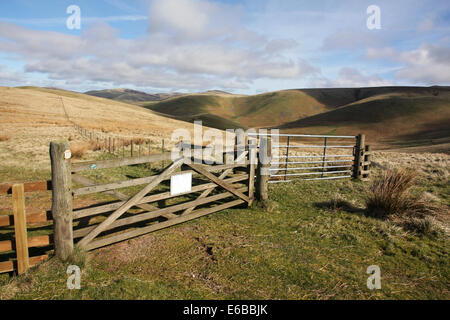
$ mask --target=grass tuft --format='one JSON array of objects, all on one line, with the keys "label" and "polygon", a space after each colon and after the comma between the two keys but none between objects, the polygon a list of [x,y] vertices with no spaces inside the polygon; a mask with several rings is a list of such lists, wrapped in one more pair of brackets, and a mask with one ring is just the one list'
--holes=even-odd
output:
[{"label": "grass tuft", "polygon": [[432,223],[429,217],[436,216],[440,210],[439,206],[423,197],[415,195],[411,192],[412,188],[416,185],[417,175],[414,171],[406,169],[391,169],[383,172],[381,176],[376,180],[367,188],[365,197],[366,209],[367,215],[377,218],[392,220],[402,226],[405,230],[414,232],[422,235],[437,236],[437,226]]},{"label": "grass tuft", "polygon": [[71,263],[69,264],[75,265],[81,268],[86,268],[89,263],[89,253],[85,250],[79,247],[80,246],[75,246],[73,251],[71,255],[67,260],[66,263]]},{"label": "grass tuft", "polygon": [[79,142],[77,143],[72,143],[70,146],[71,151],[72,155],[72,158],[77,159],[81,159],[86,153],[88,149],[88,145],[87,143]]}]

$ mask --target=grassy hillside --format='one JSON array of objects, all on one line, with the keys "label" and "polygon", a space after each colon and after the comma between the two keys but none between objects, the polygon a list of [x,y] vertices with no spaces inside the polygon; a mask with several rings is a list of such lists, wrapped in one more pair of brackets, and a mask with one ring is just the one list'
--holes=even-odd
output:
[{"label": "grassy hillside", "polygon": [[88,95],[105,98],[128,103],[139,104],[143,102],[161,101],[175,96],[184,95],[181,93],[162,93],[150,94],[148,93],[130,89],[118,88],[120,89],[92,90],[84,93]]},{"label": "grassy hillside", "polygon": [[3,137],[0,143],[0,171],[11,172],[21,171],[26,168],[40,170],[48,167],[49,161],[48,149],[50,141],[69,139],[75,142],[85,141],[87,139],[80,136],[74,127],[73,122],[94,133],[103,136],[144,138],[160,146],[162,139],[166,139],[166,146],[170,147],[168,140],[175,129],[184,128],[193,131],[193,125],[187,122],[178,121],[156,113],[146,108],[102,98],[64,90],[33,87],[12,88],[8,87],[0,87],[0,132]]},{"label": "grassy hillside", "polygon": [[[66,290],[67,266],[54,258],[21,276],[12,278],[5,274],[0,276],[0,299],[298,299],[449,299],[450,270],[448,266],[450,251],[448,236],[441,233],[421,235],[406,231],[392,222],[365,216],[362,198],[365,183],[348,181],[314,182],[298,181],[292,184],[270,185],[271,204],[266,210],[258,207],[229,209],[196,220],[97,250],[91,253],[91,260],[86,264],[76,261],[69,263],[81,266],[81,290]],[[381,290],[369,290],[366,286],[368,275],[366,271],[369,265],[377,265],[382,269]],[[446,188],[445,179],[424,181],[420,188],[441,196],[439,190]]]},{"label": "grassy hillside", "polygon": [[383,94],[363,99],[330,111],[295,121],[284,124],[280,128],[290,132],[303,132],[345,134],[353,134],[357,132],[363,132],[368,135],[369,141],[381,143],[389,143],[400,142],[404,144],[420,144],[420,142],[429,144],[445,142],[450,136],[450,92],[442,92],[438,95],[421,95],[415,92],[410,94],[400,93]]},{"label": "grassy hillside", "polygon": [[[260,127],[277,126],[293,119],[297,119],[320,113],[328,110],[326,106],[313,98],[302,92],[294,90],[287,90],[251,96],[213,95],[204,94],[183,96],[166,100],[158,103],[154,103],[145,105],[150,109],[158,112],[175,116],[180,119],[191,121],[197,116],[202,116],[206,114],[214,115],[214,122],[218,121],[219,117],[224,120],[219,121],[221,125],[226,124],[230,120],[244,127]],[[212,126],[214,124],[206,122],[207,125]]]},{"label": "grassy hillside", "polygon": [[155,101],[160,100],[158,96],[152,95],[147,93],[129,89],[111,89],[107,90],[97,90],[85,92],[85,94],[105,98],[112,99],[117,101],[128,102]]},{"label": "grassy hillside", "polygon": [[362,131],[367,134],[371,143],[375,142],[380,146],[413,147],[424,145],[441,145],[440,149],[445,151],[450,140],[449,126],[450,120],[450,87],[376,87],[374,88],[335,88],[286,90],[250,96],[209,95],[205,93],[174,98],[159,102],[143,105],[152,110],[191,122],[196,119],[203,120],[205,124],[222,129],[238,127],[265,127],[280,128],[289,132],[341,134],[355,134]]}]

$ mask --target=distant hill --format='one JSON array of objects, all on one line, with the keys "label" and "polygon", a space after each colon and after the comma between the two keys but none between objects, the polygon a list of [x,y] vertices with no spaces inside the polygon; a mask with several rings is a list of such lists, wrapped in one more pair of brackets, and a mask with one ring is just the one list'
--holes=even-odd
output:
[{"label": "distant hill", "polygon": [[280,128],[285,131],[291,132],[345,134],[367,133],[369,141],[375,141],[381,145],[392,145],[402,141],[409,141],[404,145],[412,145],[446,143],[450,138],[450,87],[435,86],[431,87],[386,87],[295,89],[272,92],[250,96],[241,96],[221,94],[214,92],[206,92],[199,94],[193,94],[172,98],[166,100],[142,105],[161,114],[166,114],[178,119],[187,121],[202,120],[205,125],[222,129],[238,127],[265,127]]},{"label": "distant hill", "polygon": [[[214,115],[214,122],[221,125],[220,129],[227,129],[222,127],[231,121],[237,126],[246,127],[257,127],[276,126],[297,119],[328,111],[327,107],[313,98],[302,92],[294,90],[281,91],[250,96],[215,94],[210,94],[206,93],[198,94],[193,94],[172,98],[161,102],[146,104],[141,104],[152,110],[161,113],[173,116],[179,119],[187,121],[192,121],[195,117],[204,118],[206,114]],[[209,122],[204,125],[213,126]]]},{"label": "distant hill", "polygon": [[112,99],[117,101],[128,102],[156,101],[162,100],[159,96],[138,91],[130,89],[107,89],[105,90],[97,90],[85,92],[85,94],[104,98]]},{"label": "distant hill", "polygon": [[358,100],[326,112],[283,124],[280,129],[290,132],[324,133],[335,134],[352,134],[360,132],[367,134],[369,140],[380,145],[401,146],[411,146],[441,144],[450,142],[450,87],[444,87],[417,88],[411,87],[396,87],[394,88],[363,88],[358,91]]},{"label": "distant hill", "polygon": [[[361,132],[366,133],[369,142],[380,147],[410,147],[433,146],[432,150],[448,150],[450,145],[450,87],[442,86],[430,87],[384,87],[295,89],[271,92],[255,95],[237,95],[218,90],[211,90],[199,93],[183,94],[179,93],[151,94],[128,89],[116,89],[87,92],[89,94],[142,106],[164,116],[193,123],[196,120],[203,120],[203,125],[220,129],[242,128],[279,128],[284,132],[330,134],[355,134]],[[79,93],[52,88],[65,96],[73,96]]]},{"label": "distant hill", "polygon": [[129,89],[117,88],[119,89],[94,90],[85,92],[85,94],[114,100],[128,103],[139,104],[143,102],[161,101],[170,98],[182,95],[185,95],[181,93],[159,93],[151,94],[135,90]]}]

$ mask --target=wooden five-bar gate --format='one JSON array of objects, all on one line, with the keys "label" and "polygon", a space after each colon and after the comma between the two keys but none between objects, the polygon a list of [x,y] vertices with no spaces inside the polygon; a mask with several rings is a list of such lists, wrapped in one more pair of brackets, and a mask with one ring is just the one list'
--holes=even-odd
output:
[{"label": "wooden five-bar gate", "polygon": [[[0,240],[0,251],[16,251],[17,260],[0,261],[0,273],[16,270],[21,274],[29,267],[47,258],[49,253],[54,253],[64,260],[72,253],[74,245],[90,250],[142,235],[229,208],[241,205],[251,205],[255,196],[260,200],[268,200],[268,183],[288,180],[295,175],[290,173],[300,171],[299,177],[306,175],[300,170],[313,170],[308,173],[320,179],[345,178],[352,176],[356,178],[368,177],[370,161],[370,148],[364,144],[364,135],[347,137],[299,135],[277,135],[277,139],[288,138],[284,141],[277,141],[281,148],[274,152],[270,135],[245,135],[237,134],[235,145],[229,147],[220,155],[222,161],[212,163],[199,157],[206,147],[180,143],[178,157],[169,152],[132,158],[111,159],[95,161],[72,162],[68,142],[51,142],[50,149],[53,180],[34,183],[11,185],[0,185],[0,193],[12,193],[14,216],[0,216],[0,227],[14,227],[15,235],[14,240]],[[24,191],[52,191],[52,210],[25,215]],[[291,144],[293,138],[324,138],[323,152],[320,156],[308,153],[303,150],[317,145]],[[33,222],[47,225],[47,235],[27,236],[27,225],[34,226]],[[28,248],[42,246],[52,249],[36,257],[29,257]],[[328,144],[333,139],[355,139],[355,144],[341,145]],[[352,150],[352,154],[329,154],[327,150],[342,147]],[[306,159],[299,162],[291,159]],[[289,151],[296,148],[300,149],[296,152]],[[180,176],[184,182],[177,182]],[[306,180],[314,179],[307,175]],[[49,225],[53,232],[48,233]],[[182,184],[181,190],[175,190]],[[77,208],[72,206],[77,201]],[[314,167],[307,166],[314,163]]]},{"label": "wooden five-bar gate", "polygon": [[[223,153],[220,164],[206,164],[202,159],[194,158],[195,152],[186,155],[186,144],[180,144],[179,158],[173,159],[172,153],[167,153],[134,158],[117,159],[71,163],[70,156],[64,156],[69,145],[51,143],[53,194],[53,214],[55,222],[59,221],[60,228],[55,228],[55,244],[56,254],[64,258],[72,251],[74,239],[77,245],[85,249],[90,250],[128,239],[242,204],[251,205],[254,197],[254,180],[256,172],[256,145],[233,146],[230,160],[230,152]],[[103,183],[95,180],[95,176],[105,176],[107,170],[113,170],[121,167],[138,167],[149,175],[126,180]],[[96,204],[72,210],[72,198],[94,194],[101,200]],[[187,176],[189,180],[188,189],[179,193],[174,193],[173,189],[177,176]],[[149,163],[153,169],[158,167],[155,162],[171,163],[151,176],[146,168]],[[188,150],[194,151],[198,146],[189,146]],[[109,198],[102,199],[99,193],[106,194]]]}]

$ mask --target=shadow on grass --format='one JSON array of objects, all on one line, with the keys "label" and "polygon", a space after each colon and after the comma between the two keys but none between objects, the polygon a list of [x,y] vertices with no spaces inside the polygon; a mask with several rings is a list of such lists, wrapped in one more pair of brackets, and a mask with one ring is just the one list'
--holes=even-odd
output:
[{"label": "shadow on grass", "polygon": [[314,203],[314,206],[318,208],[323,209],[330,211],[335,211],[340,210],[345,211],[351,213],[361,214],[366,216],[370,216],[365,208],[360,208],[355,206],[349,202],[345,200],[341,199],[334,199],[329,201],[323,202],[318,202]]}]

